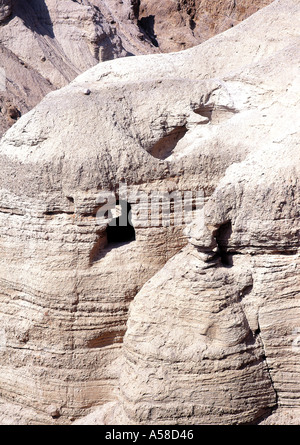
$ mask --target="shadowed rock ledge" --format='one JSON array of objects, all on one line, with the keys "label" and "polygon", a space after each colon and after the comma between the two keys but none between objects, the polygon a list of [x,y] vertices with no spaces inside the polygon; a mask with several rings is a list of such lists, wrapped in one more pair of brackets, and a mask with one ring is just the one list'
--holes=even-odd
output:
[{"label": "shadowed rock ledge", "polygon": [[[140,424],[257,423],[277,408],[298,408],[299,385],[297,337],[299,314],[299,129],[296,114],[299,109],[297,76],[299,60],[299,3],[293,0],[277,0],[239,25],[191,49],[177,53],[148,55],[105,62],[80,75],[66,87],[48,94],[37,107],[19,119],[3,137],[0,144],[0,219],[1,241],[0,270],[0,383],[1,391],[0,418],[2,423],[70,423],[82,417],[77,423]],[[98,224],[99,193],[115,191],[118,195],[117,213],[123,198],[118,187],[125,182],[129,196],[139,190],[148,195],[153,191],[203,192],[205,205],[195,222],[174,225],[148,224],[136,217],[137,202],[129,198],[135,236],[123,242],[109,241],[107,223]]]}]

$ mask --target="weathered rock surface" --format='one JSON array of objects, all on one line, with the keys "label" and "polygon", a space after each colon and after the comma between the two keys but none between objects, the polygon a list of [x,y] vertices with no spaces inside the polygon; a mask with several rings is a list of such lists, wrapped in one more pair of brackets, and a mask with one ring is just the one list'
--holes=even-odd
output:
[{"label": "weathered rock surface", "polygon": [[[299,4],[294,0],[278,0],[238,26],[192,49],[174,54],[159,54],[122,59],[97,65],[60,90],[51,92],[37,107],[19,119],[1,140],[0,149],[0,341],[0,421],[18,423],[68,423],[107,401],[98,418],[101,423],[239,423],[256,422],[278,405],[297,406],[298,377],[297,354],[291,352],[297,323],[299,225],[299,152],[297,146],[297,99]],[[100,206],[99,193],[115,190],[124,199],[117,185],[126,181],[129,195],[139,190],[150,196],[152,190],[205,192],[205,219],[187,228],[185,223],[176,225],[150,224],[138,217],[138,201],[128,196],[132,208],[135,239],[119,242],[109,239],[108,225],[95,217]],[[128,308],[132,301],[128,323]]]},{"label": "weathered rock surface", "polygon": [[[191,245],[168,262],[166,266],[145,285],[132,303],[124,345],[125,363],[121,378],[121,391],[125,412],[130,423],[244,423],[256,421],[271,408],[278,406],[299,408],[299,347],[296,343],[300,316],[299,297],[300,291],[299,268],[300,264],[299,247],[300,186],[298,181],[300,170],[300,153],[297,143],[299,135],[288,131],[288,135],[282,134],[283,139],[251,155],[243,162],[230,167],[206,206],[202,231],[197,224],[191,231]],[[208,233],[211,239],[208,244]]]},{"label": "weathered rock surface", "polygon": [[196,45],[234,26],[251,15],[261,8],[270,4],[273,0],[250,0],[243,1],[227,0],[223,1],[209,0],[167,0],[162,3],[149,0],[136,0],[136,14],[141,28],[146,30],[153,43],[159,47],[163,52],[176,51],[188,48]]},{"label": "weathered rock surface", "polygon": [[125,21],[124,26],[127,33],[118,30],[122,25],[116,22],[106,2],[84,0],[79,2],[70,0],[58,1],[51,0],[39,1],[15,0],[14,2],[2,1],[0,5],[0,22],[4,22],[0,28],[0,67],[5,70],[6,83],[4,88],[0,88],[0,136],[12,125],[8,108],[11,106],[18,110],[17,118],[34,107],[48,92],[67,84],[79,74],[101,61],[121,57],[132,54],[146,54],[153,51],[150,43],[145,38],[142,42],[137,36],[140,32],[136,25],[123,16],[119,19]]},{"label": "weathered rock surface", "polygon": [[20,59],[0,42],[0,58],[1,62],[0,79],[0,136],[16,122],[20,116],[24,114],[34,107],[45,95],[54,89],[53,85],[48,81],[37,71],[24,63],[20,63]]},{"label": "weathered rock surface", "polygon": [[[173,34],[178,34],[174,46],[171,42],[168,28],[161,29],[160,34],[162,45],[157,47],[145,23],[145,5],[139,6],[135,0],[82,0],[78,1],[68,0],[61,1],[47,0],[21,0],[7,1],[1,0],[0,5],[0,66],[6,78],[5,87],[2,86],[2,73],[0,73],[0,136],[23,114],[33,108],[49,91],[64,86],[80,73],[101,62],[120,57],[182,49],[184,45],[176,43],[178,39],[181,41],[186,38],[188,42],[187,46],[195,45],[225,28],[215,29],[199,37],[190,37],[190,27],[185,25],[183,18],[179,24],[177,18],[171,19],[170,24]],[[155,12],[156,18],[163,24],[170,18],[169,2],[165,8],[160,6]],[[248,5],[238,17],[242,19],[255,10],[256,6],[261,7],[266,4],[266,0],[256,0],[255,7]],[[181,2],[179,14],[186,16],[189,5]],[[205,16],[207,5],[198,5]],[[222,12],[216,9],[213,20]],[[166,41],[170,41],[169,47]]]},{"label": "weathered rock surface", "polygon": [[[27,404],[26,400],[29,396],[31,406],[46,413],[53,404],[60,410],[64,422],[68,416],[77,416],[83,413],[84,408],[113,398],[118,375],[121,342],[126,328],[127,310],[130,302],[143,284],[163,266],[186,242],[181,227],[143,227],[143,221],[135,223],[136,239],[129,244],[106,243],[106,225],[98,226],[96,217],[98,193],[106,189],[113,190],[125,177],[130,192],[138,188],[148,194],[153,190],[187,190],[189,177],[179,173],[184,164],[186,172],[190,171],[191,188],[197,189],[196,179],[204,168],[206,157],[194,168],[194,155],[176,166],[151,155],[151,149],[170,132],[188,122],[196,126],[199,117],[189,106],[192,99],[194,108],[210,106],[218,102],[218,98],[207,100],[211,92],[221,87],[217,82],[196,81],[192,82],[181,80],[181,100],[178,104],[173,98],[179,82],[175,80],[124,83],[119,86],[79,80],[62,90],[50,94],[33,110],[19,120],[3,137],[1,146],[2,178],[1,201],[3,232],[1,251],[1,276],[3,287],[1,304],[3,316],[1,321],[5,334],[5,349],[2,354],[1,386],[3,397],[12,402],[16,396],[19,404]],[[150,91],[157,89],[151,122],[144,121],[150,110],[145,104]],[[221,153],[222,161],[213,178],[220,176],[232,158],[226,153]],[[212,186],[212,179],[205,174],[202,181],[209,190]],[[111,102],[123,104],[112,110]],[[85,94],[87,85],[91,94]],[[165,100],[168,91],[168,106]]]},{"label": "weathered rock surface", "polygon": [[[276,409],[275,413],[261,423],[267,424],[282,423],[296,423],[299,418],[299,330],[300,200],[299,174],[300,170],[299,129],[299,100],[297,79],[299,59],[297,47],[287,37],[284,48],[276,48],[273,54],[268,51],[251,64],[222,77],[239,112],[233,137],[239,134],[238,126],[243,122],[242,130],[249,153],[242,162],[232,164],[205,205],[203,217],[184,231],[189,238],[189,245],[167,262],[165,266],[144,285],[131,304],[123,347],[124,361],[120,378],[120,395],[117,403],[106,405],[78,423],[135,424],[179,423],[186,424],[256,423]],[[276,2],[237,28],[241,30],[257,20],[277,15],[279,22],[283,17],[285,8],[297,4],[292,2]],[[281,29],[294,29],[299,17],[299,6],[297,16],[281,23]],[[230,149],[233,142],[225,130],[231,126],[228,120],[223,128],[224,144]],[[182,151],[177,148],[171,158],[182,156]],[[255,124],[250,115],[255,112]]]}]

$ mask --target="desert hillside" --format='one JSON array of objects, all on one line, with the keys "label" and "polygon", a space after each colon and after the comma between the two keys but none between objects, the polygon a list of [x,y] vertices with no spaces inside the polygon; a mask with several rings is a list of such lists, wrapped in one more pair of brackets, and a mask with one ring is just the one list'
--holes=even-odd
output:
[{"label": "desert hillside", "polygon": [[121,57],[154,53],[176,51],[196,45],[214,35],[236,24],[272,0],[257,0],[241,5],[237,2],[229,0],[223,2],[199,1],[168,0],[163,2],[138,0],[0,0],[0,51],[1,69],[5,71],[6,81],[5,89],[0,87],[0,136],[22,115],[31,109],[48,93],[67,84],[79,74],[100,62]]},{"label": "desert hillside", "polygon": [[[299,54],[300,5],[298,0],[276,0],[233,27],[219,18],[206,21],[207,34],[200,34],[200,11],[191,18],[202,40],[196,47],[185,30],[187,50],[178,51],[157,20],[156,43],[149,34],[140,40],[138,23],[144,14],[157,16],[149,2],[134,2],[130,18],[130,34],[121,27],[121,11],[112,16],[116,30],[111,35],[109,21],[102,22],[112,60],[102,61],[102,50],[94,60],[86,48],[102,49],[84,33],[92,32],[88,13],[102,11],[96,1],[52,2],[60,5],[75,3],[61,25],[59,8],[47,3],[55,38],[45,24],[41,33],[30,33],[31,26],[40,26],[40,20],[26,25],[19,15],[5,17],[0,32],[8,36],[3,51],[9,61],[19,67],[21,58],[9,37],[11,23],[24,28],[24,59],[28,65],[28,78],[15,68],[16,85],[35,80],[37,105],[17,119],[0,141],[0,424],[186,425],[300,423],[300,400],[300,243]],[[178,2],[181,10],[168,12],[176,29],[179,11],[205,2]],[[76,44],[63,39],[68,16]],[[42,57],[30,59],[30,48],[37,46]],[[234,1],[237,22],[243,12]],[[127,57],[136,47],[136,57]],[[63,41],[67,44],[61,59]]]}]

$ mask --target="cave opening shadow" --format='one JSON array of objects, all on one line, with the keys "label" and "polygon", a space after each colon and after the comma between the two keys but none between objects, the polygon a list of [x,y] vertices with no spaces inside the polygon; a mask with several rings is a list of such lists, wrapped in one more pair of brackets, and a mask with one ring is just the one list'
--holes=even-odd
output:
[{"label": "cave opening shadow", "polygon": [[23,21],[25,26],[32,31],[42,36],[47,36],[51,38],[55,37],[53,29],[53,25],[47,5],[45,0],[16,0],[13,4],[13,17],[17,16]]},{"label": "cave opening shadow", "polygon": [[216,232],[215,234],[215,238],[218,246],[218,251],[219,255],[221,258],[221,262],[224,266],[231,267],[233,266],[233,260],[232,258],[233,252],[229,252],[228,249],[229,241],[232,234],[232,225],[231,221],[227,221],[226,223],[222,224]]},{"label": "cave opening shadow", "polygon": [[131,205],[126,201],[121,200],[117,200],[116,205],[119,214],[113,219],[107,227],[106,231],[107,235],[107,243],[109,247],[113,244],[126,244],[131,242],[136,239],[135,230],[131,223]]},{"label": "cave opening shadow", "polygon": [[147,17],[142,17],[142,18],[138,20],[138,26],[142,32],[143,32],[147,35],[154,46],[157,47],[159,46],[157,39],[157,37],[154,30],[155,22],[155,17],[154,15],[150,15]]}]

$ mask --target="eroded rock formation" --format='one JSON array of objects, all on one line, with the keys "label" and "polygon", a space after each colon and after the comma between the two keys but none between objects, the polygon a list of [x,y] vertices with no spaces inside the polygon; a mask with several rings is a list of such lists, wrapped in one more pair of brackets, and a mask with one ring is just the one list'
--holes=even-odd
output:
[{"label": "eroded rock formation", "polygon": [[139,25],[146,33],[149,37],[154,45],[160,48],[163,52],[176,51],[188,48],[196,45],[234,26],[261,8],[271,3],[272,0],[239,1],[231,0],[220,1],[212,0],[167,0],[162,3],[151,0],[135,0],[135,10]]},{"label": "eroded rock formation", "polygon": [[5,70],[5,86],[0,85],[0,136],[13,124],[8,109],[11,105],[18,110],[18,117],[31,109],[50,91],[67,84],[79,74],[99,62],[132,54],[138,54],[152,52],[150,43],[145,40],[141,41],[137,36],[140,32],[137,26],[122,15],[119,20],[125,20],[124,27],[126,32],[122,31],[116,22],[106,2],[97,2],[64,0],[59,2],[51,0],[36,0],[32,1],[14,0],[12,9],[11,2],[0,2],[0,21],[4,21],[0,29],[0,68]]},{"label": "eroded rock formation", "polygon": [[[190,243],[144,285],[131,304],[123,347],[124,363],[120,378],[120,394],[118,402],[107,404],[87,418],[75,423],[138,424],[177,423],[188,424],[257,423],[275,411],[264,423],[295,422],[299,419],[299,335],[299,234],[300,198],[299,175],[300,171],[299,128],[294,117],[299,107],[297,93],[297,47],[287,38],[285,48],[276,48],[274,53],[263,54],[250,65],[224,76],[224,82],[239,113],[230,119],[236,123],[234,137],[238,137],[240,124],[249,153],[244,160],[229,167],[205,206],[203,217],[185,230]],[[279,22],[285,15],[284,9],[292,7],[291,2],[276,2],[254,17],[252,23],[278,15]],[[223,126],[223,143],[230,150],[233,142],[224,129],[231,125],[229,120]],[[282,21],[280,29],[293,29],[293,23]],[[236,29],[250,28],[252,19]],[[182,150],[178,150],[177,157],[182,156]],[[281,66],[289,67],[284,73]]]},{"label": "eroded rock formation", "polygon": [[[211,29],[209,33],[201,34],[201,38],[190,36],[191,31],[183,19],[178,20],[170,14],[170,4],[166,1],[166,9],[161,6],[153,12],[156,18],[161,24],[171,17],[169,24],[173,34],[177,36],[173,45],[170,39],[169,28],[163,28],[159,31],[161,44],[157,46],[145,23],[146,8],[153,8],[155,3],[145,5],[133,0],[82,0],[78,1],[68,0],[61,1],[47,0],[22,0],[4,1],[0,1],[0,67],[5,73],[0,72],[0,136],[22,115],[34,107],[49,91],[63,86],[75,78],[78,74],[103,61],[126,56],[146,54],[179,49],[197,44],[225,28]],[[239,21],[255,11],[255,7],[249,5],[239,14]],[[186,17],[190,5],[180,2],[179,17]],[[257,8],[266,5],[266,0],[256,0]],[[198,10],[205,14],[208,5],[200,4]],[[214,21],[220,12],[217,8],[213,16]],[[201,16],[197,28],[202,29]],[[180,45],[178,40],[188,42]]]},{"label": "eroded rock formation", "polygon": [[[93,410],[96,405],[104,405],[92,420],[97,423],[240,423],[257,422],[278,406],[298,407],[297,351],[292,353],[298,321],[299,271],[299,153],[297,145],[298,122],[295,116],[299,106],[297,94],[299,4],[294,0],[278,0],[236,27],[186,51],[126,58],[97,65],[60,90],[51,92],[31,111],[20,118],[0,141],[0,220],[1,240],[0,271],[0,418],[2,423],[69,423]],[[139,217],[140,206],[133,193],[142,192],[148,196],[154,191],[204,193],[205,207],[194,224],[163,224],[160,218],[150,222]],[[110,234],[107,222],[97,219],[106,192],[116,192],[119,201],[114,210],[117,214],[125,198],[131,207],[134,235],[127,239]]]},{"label": "eroded rock formation", "polygon": [[277,406],[292,408],[299,407],[299,348],[294,346],[300,317],[298,298],[300,290],[299,271],[299,235],[300,189],[298,181],[300,171],[299,150],[294,151],[298,138],[288,131],[280,142],[252,154],[243,162],[230,167],[205,208],[205,223],[201,230],[197,224],[190,231],[190,245],[168,262],[166,266],[145,285],[136,297],[131,307],[124,346],[125,366],[121,378],[122,400],[128,423],[189,423],[196,424],[245,423],[257,421]]}]

